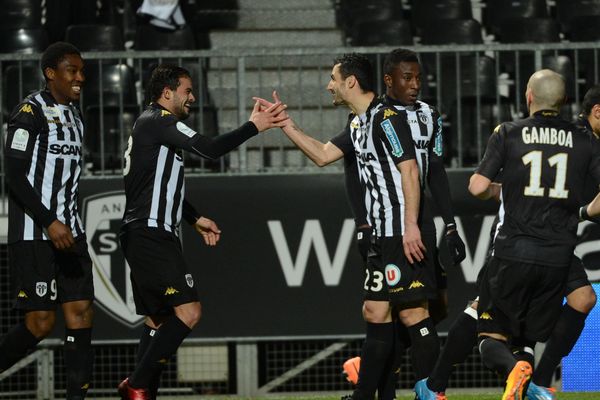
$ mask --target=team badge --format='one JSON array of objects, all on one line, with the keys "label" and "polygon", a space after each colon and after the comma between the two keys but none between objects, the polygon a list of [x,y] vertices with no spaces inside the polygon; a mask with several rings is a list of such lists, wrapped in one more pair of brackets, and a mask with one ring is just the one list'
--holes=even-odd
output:
[{"label": "team badge", "polygon": [[419,113],[419,119],[421,122],[421,123],[425,125],[429,123],[427,114],[423,113]]},{"label": "team badge", "polygon": [[191,288],[195,285],[194,284],[193,278],[191,274],[186,274],[185,277],[187,285]]},{"label": "team badge", "polygon": [[144,317],[136,314],[131,283],[129,278],[130,270],[118,242],[118,234],[125,205],[125,195],[123,191],[114,191],[106,192],[85,198],[83,202],[83,214],[84,226],[88,240],[88,250],[93,262],[93,273],[95,297],[95,302],[111,317],[123,324],[132,328],[144,322]]},{"label": "team badge", "polygon": [[16,150],[20,151],[24,151],[26,150],[29,138],[29,132],[24,129],[20,128],[15,130],[11,144],[10,148]]},{"label": "team badge", "polygon": [[179,131],[185,135],[191,138],[192,137],[196,134],[196,131],[195,131],[189,127],[184,123],[179,121],[179,122],[176,123],[176,127],[178,130]]},{"label": "team badge", "polygon": [[398,266],[394,264],[387,264],[385,268],[385,276],[388,286],[393,286],[397,284],[400,280],[401,278],[401,272]]},{"label": "team badge", "polygon": [[47,291],[47,283],[45,282],[37,282],[36,285],[36,293],[39,297],[43,297],[46,295]]}]

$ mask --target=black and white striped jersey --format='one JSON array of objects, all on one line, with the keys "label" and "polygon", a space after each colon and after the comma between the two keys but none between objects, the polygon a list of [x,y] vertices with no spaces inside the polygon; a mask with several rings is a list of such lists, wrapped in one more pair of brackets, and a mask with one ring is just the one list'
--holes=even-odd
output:
[{"label": "black and white striped jersey", "polygon": [[415,159],[415,147],[405,121],[401,119],[399,113],[393,108],[385,105],[378,99],[374,99],[365,114],[352,116],[345,132],[332,139],[332,143],[341,149],[345,154],[351,151],[355,152],[357,159],[360,179],[365,188],[365,205],[368,212],[368,222],[373,227],[376,236],[399,236],[403,234],[404,228],[403,218],[405,201],[402,190],[401,175],[397,166],[400,162],[411,159]]},{"label": "black and white striped jersey", "polygon": [[[84,130],[79,111],[74,105],[64,105],[56,103],[49,91],[43,90],[29,95],[12,113],[9,120],[5,148],[7,171],[11,169],[11,164],[19,164],[26,160],[26,167],[23,173],[27,179],[14,178],[9,183],[9,242],[21,240],[49,240],[44,228],[56,218],[70,228],[74,237],[84,233],[78,209],[78,184],[82,169],[82,146]],[[24,189],[31,193],[35,207],[25,206],[24,198],[18,195]],[[14,185],[30,185],[31,188],[18,187]],[[33,209],[42,210],[36,214]]]},{"label": "black and white striped jersey", "polygon": [[256,127],[251,121],[246,123],[234,131],[211,138],[197,133],[160,105],[153,103],[144,111],[136,121],[124,156],[125,160],[124,177],[126,197],[126,208],[123,218],[123,229],[140,226],[154,227],[177,234],[184,210],[184,194],[185,190],[184,179],[183,149],[206,158],[213,159],[227,153],[249,138],[259,133]]}]

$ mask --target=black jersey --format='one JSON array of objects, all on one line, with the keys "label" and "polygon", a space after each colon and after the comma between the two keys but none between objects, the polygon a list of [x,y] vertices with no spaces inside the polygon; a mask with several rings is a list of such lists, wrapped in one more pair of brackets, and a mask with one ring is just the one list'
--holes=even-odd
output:
[{"label": "black jersey", "polygon": [[[44,229],[56,218],[70,228],[75,238],[84,232],[79,214],[78,203],[78,184],[82,169],[82,148],[84,129],[79,110],[72,104],[66,105],[58,104],[47,89],[30,94],[13,112],[9,118],[5,149],[7,172],[13,165],[24,165],[23,171],[16,171],[15,177],[9,181],[9,243],[21,240],[49,240]],[[24,197],[18,195],[24,189],[32,200],[26,203]],[[26,189],[23,185],[30,185]]]},{"label": "black jersey", "polygon": [[197,133],[174,115],[157,104],[151,104],[136,121],[125,154],[124,176],[126,197],[126,208],[123,218],[123,227],[127,229],[133,226],[145,226],[157,228],[177,234],[182,217],[184,200],[184,170],[182,149],[212,160],[224,154],[259,132],[253,122],[248,122],[232,132],[212,138]]},{"label": "black jersey", "polygon": [[557,113],[552,111],[540,111],[526,119],[500,124],[490,137],[484,157],[476,172],[492,180],[502,169],[502,199],[499,213],[500,225],[495,238],[494,255],[500,258],[551,266],[568,266],[575,246],[579,207],[583,202],[584,183],[588,174],[595,179],[600,179],[600,154],[597,140],[571,123],[560,119]]}]

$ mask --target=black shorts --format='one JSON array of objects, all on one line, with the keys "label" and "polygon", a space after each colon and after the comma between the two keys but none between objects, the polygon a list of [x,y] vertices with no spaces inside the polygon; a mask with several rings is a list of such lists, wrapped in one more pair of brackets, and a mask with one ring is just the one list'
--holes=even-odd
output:
[{"label": "black shorts", "polygon": [[567,296],[573,291],[582,287],[589,286],[591,285],[589,281],[588,277],[583,264],[580,258],[574,255],[572,257],[564,295]]},{"label": "black shorts", "polygon": [[15,296],[14,308],[26,311],[54,311],[57,305],[73,301],[86,300],[94,301],[94,294],[92,264],[87,245],[85,235],[75,238],[75,246],[69,251],[61,251],[56,249],[50,241],[37,240],[29,241],[19,241],[8,245],[9,264],[14,282]]},{"label": "black shorts", "polygon": [[192,276],[188,269],[183,256],[179,239],[175,234],[157,228],[143,227],[121,232],[120,239],[124,255],[131,270],[132,291],[137,314],[149,316],[174,314],[173,307],[183,304],[198,301],[198,293]]},{"label": "black shorts", "polygon": [[512,337],[520,337],[528,341],[543,342],[547,340],[551,333],[562,308],[565,285],[569,271],[569,267],[559,268],[506,260],[492,257],[488,263],[480,282],[480,298],[478,308],[478,332],[497,333]]},{"label": "black shorts", "polygon": [[[389,237],[374,237],[372,239],[368,257],[364,285],[364,300],[388,301],[395,306],[417,301],[433,299],[437,297],[437,293],[434,266],[434,254],[426,254],[426,258],[421,262],[413,264],[409,264],[405,257],[401,236]],[[435,237],[431,243],[425,243],[426,248],[435,248]]]}]

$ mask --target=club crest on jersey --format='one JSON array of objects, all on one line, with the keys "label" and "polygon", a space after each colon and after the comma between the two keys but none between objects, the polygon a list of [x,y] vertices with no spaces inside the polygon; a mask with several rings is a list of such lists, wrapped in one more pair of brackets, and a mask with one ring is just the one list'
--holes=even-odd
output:
[{"label": "club crest on jersey", "polygon": [[185,277],[187,285],[191,288],[195,285],[194,284],[193,278],[191,274],[186,274]]},{"label": "club crest on jersey", "polygon": [[428,124],[428,118],[427,114],[423,113],[419,113],[418,115],[420,120],[422,124]]},{"label": "club crest on jersey", "polygon": [[387,139],[392,147],[392,154],[396,157],[401,157],[404,152],[399,139],[395,130],[390,120],[383,120],[380,125],[383,129]]},{"label": "club crest on jersey", "polygon": [[385,268],[385,275],[386,281],[390,287],[395,285],[400,281],[401,277],[401,272],[398,266],[394,264],[387,264]]},{"label": "club crest on jersey", "polygon": [[93,274],[95,297],[95,301],[110,317],[131,328],[139,325],[144,321],[144,317],[136,314],[131,283],[129,278],[130,269],[123,255],[119,244],[118,235],[125,206],[125,195],[123,191],[111,191],[87,197],[83,200],[83,222],[88,240],[88,250],[93,262]]},{"label": "club crest on jersey", "polygon": [[37,282],[36,285],[36,293],[39,297],[43,297],[46,295],[47,291],[47,283],[45,282]]},{"label": "club crest on jersey", "polygon": [[394,111],[390,109],[385,109],[383,114],[383,118],[384,120],[390,117],[391,116],[397,115],[398,114]]}]

